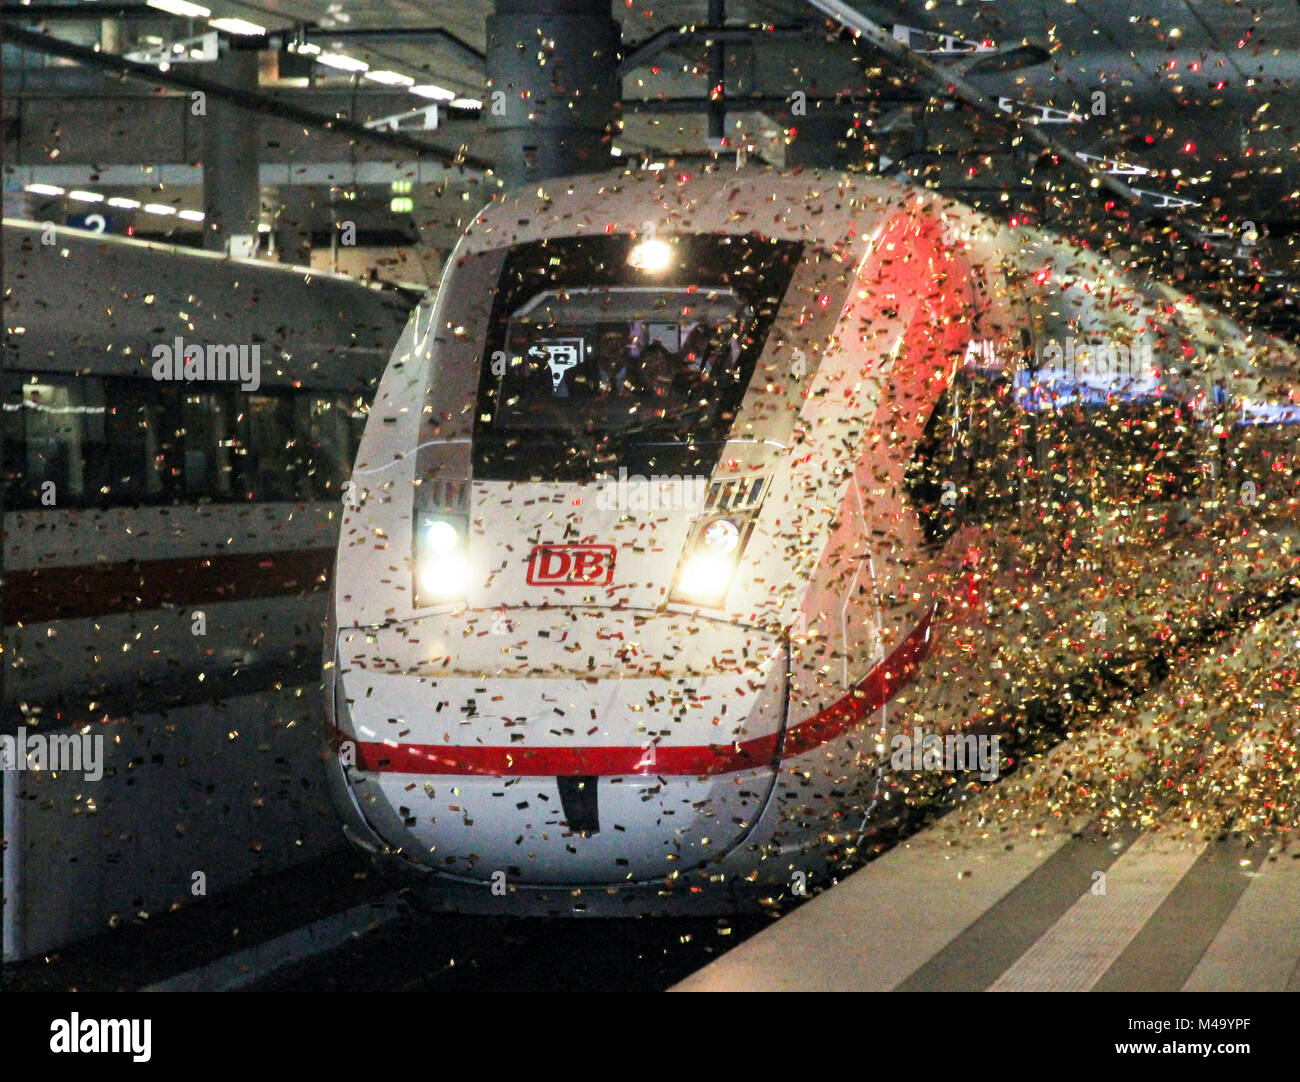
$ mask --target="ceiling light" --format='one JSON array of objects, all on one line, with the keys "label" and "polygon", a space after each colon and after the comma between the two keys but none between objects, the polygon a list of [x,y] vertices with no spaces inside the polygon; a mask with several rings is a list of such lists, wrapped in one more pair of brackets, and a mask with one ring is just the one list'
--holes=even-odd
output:
[{"label": "ceiling light", "polygon": [[68,193],[68,198],[76,201],[92,203],[103,202],[104,196],[98,193],[82,190],[73,190]]},{"label": "ceiling light", "polygon": [[440,86],[433,84],[421,84],[409,87],[409,92],[415,95],[439,101],[451,101],[457,98],[456,93]]},{"label": "ceiling light", "polygon": [[482,100],[466,97],[458,97],[453,99],[450,103],[451,107],[470,109],[481,109],[483,105]]},{"label": "ceiling light", "polygon": [[344,71],[368,71],[369,64],[345,54],[322,52],[315,58],[317,63]]},{"label": "ceiling light", "polygon": [[415,82],[412,78],[392,71],[384,70],[377,71],[366,71],[364,78],[392,86],[410,86]]},{"label": "ceiling light", "polygon": [[25,191],[35,194],[51,196],[60,196],[65,194],[65,189],[57,186],[39,183],[25,185]]},{"label": "ceiling light", "polygon": [[204,213],[196,210],[180,210],[178,216],[183,219],[190,221],[199,222],[204,220]]},{"label": "ceiling light", "polygon": [[207,18],[210,14],[210,9],[184,0],[147,0],[147,6],[176,16],[194,18]]},{"label": "ceiling light", "polygon": [[107,201],[110,206],[126,209],[136,209],[142,206],[140,202],[129,198],[121,197],[110,197]]},{"label": "ceiling light", "polygon": [[144,205],[143,209],[147,213],[166,216],[176,214],[175,208],[161,204],[151,203]]},{"label": "ceiling light", "polygon": [[647,238],[634,245],[627,259],[630,266],[648,273],[659,273],[668,269],[673,264],[673,252],[671,246],[664,241],[653,238]]},{"label": "ceiling light", "polygon": [[266,34],[266,28],[239,18],[219,18],[209,20],[209,24],[212,28],[237,35],[250,36],[260,36]]}]

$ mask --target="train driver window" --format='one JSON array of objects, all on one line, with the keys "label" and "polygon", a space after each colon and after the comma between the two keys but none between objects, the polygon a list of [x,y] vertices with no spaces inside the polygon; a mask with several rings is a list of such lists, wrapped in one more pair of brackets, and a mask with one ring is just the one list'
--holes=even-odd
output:
[{"label": "train driver window", "polygon": [[624,465],[630,470],[686,474],[711,472],[726,439],[802,249],[798,244],[757,236],[678,236],[666,249],[664,266],[645,267],[630,236],[562,238],[511,248],[503,265],[484,346],[473,447],[475,476],[486,479],[592,480]]}]

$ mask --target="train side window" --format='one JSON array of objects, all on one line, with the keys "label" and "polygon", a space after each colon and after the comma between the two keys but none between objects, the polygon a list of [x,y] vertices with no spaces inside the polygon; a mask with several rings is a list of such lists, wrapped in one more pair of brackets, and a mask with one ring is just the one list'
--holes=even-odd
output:
[{"label": "train side window", "polygon": [[317,499],[331,499],[340,491],[342,482],[350,472],[351,459],[349,411],[346,400],[340,396],[299,395],[295,402],[295,427],[297,435],[298,457],[304,475],[301,479],[302,495]]},{"label": "train side window", "polygon": [[233,488],[233,468],[230,457],[233,446],[234,408],[228,390],[194,394],[186,391],[182,400],[183,456],[183,481],[186,494],[198,497],[229,498]]},{"label": "train side window", "polygon": [[292,401],[284,396],[271,394],[250,394],[245,397],[239,427],[241,488],[253,502],[292,501],[297,495],[293,455],[295,442]]},{"label": "train side window", "polygon": [[24,412],[21,399],[21,378],[14,374],[5,374],[4,379],[4,471],[8,507],[21,507],[29,504],[25,475],[26,457]]},{"label": "train side window", "polygon": [[157,502],[163,497],[164,489],[162,442],[160,436],[164,422],[161,399],[154,384],[136,379],[106,379],[105,384],[105,449],[100,489],[103,503],[116,506]]},{"label": "train side window", "polygon": [[982,522],[1011,512],[1019,500],[1013,415],[1015,408],[1011,384],[1002,374],[960,369],[937,401],[905,475],[905,484],[920,518],[926,541],[935,545],[944,541],[962,524]]},{"label": "train side window", "polygon": [[278,501],[333,500],[350,472],[365,419],[364,399],[339,392],[274,391],[250,396],[230,388],[195,390],[135,378],[11,372],[4,375],[4,471],[10,508],[129,506],[210,500]]},{"label": "train side window", "polygon": [[351,464],[356,461],[368,416],[368,406],[364,397],[358,396],[348,399],[349,451],[349,475],[351,471]]},{"label": "train side window", "polygon": [[86,435],[85,415],[87,410],[103,411],[102,401],[88,404],[84,392],[84,381],[64,375],[34,374],[22,377],[6,377],[6,471],[10,480],[11,503],[15,506],[78,507],[86,500],[87,480],[85,465]]}]

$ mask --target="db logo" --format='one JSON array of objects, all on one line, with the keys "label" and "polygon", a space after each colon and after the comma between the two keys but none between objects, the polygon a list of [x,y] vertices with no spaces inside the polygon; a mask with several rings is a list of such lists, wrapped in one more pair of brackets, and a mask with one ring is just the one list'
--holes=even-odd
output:
[{"label": "db logo", "polygon": [[535,586],[574,584],[596,586],[612,584],[615,555],[615,547],[608,545],[538,545],[533,547],[528,559],[527,584]]}]

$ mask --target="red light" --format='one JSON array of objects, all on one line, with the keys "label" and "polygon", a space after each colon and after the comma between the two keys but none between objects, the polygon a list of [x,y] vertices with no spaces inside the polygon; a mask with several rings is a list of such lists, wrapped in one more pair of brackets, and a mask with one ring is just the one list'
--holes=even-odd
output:
[{"label": "red light", "polygon": [[1196,148],[1195,144],[1191,141],[1187,141],[1182,148],[1184,153],[1191,153],[1195,152]]}]

